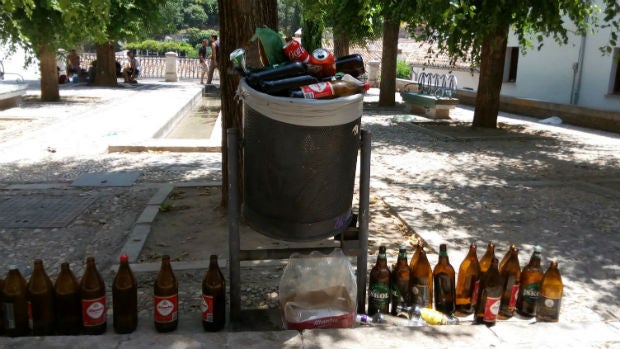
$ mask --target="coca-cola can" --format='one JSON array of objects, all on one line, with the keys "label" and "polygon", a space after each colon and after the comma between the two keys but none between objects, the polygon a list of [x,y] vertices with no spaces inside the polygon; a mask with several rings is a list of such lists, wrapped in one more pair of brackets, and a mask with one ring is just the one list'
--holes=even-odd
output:
[{"label": "coca-cola can", "polygon": [[289,58],[292,61],[297,61],[305,63],[308,63],[309,59],[309,54],[305,48],[295,39],[290,39],[283,48],[284,52]]},{"label": "coca-cola can", "polygon": [[333,54],[329,51],[323,48],[320,48],[313,51],[312,55],[310,57],[309,64],[314,66],[319,67],[318,71],[315,73],[318,78],[327,77],[335,75],[336,71],[335,59]]}]

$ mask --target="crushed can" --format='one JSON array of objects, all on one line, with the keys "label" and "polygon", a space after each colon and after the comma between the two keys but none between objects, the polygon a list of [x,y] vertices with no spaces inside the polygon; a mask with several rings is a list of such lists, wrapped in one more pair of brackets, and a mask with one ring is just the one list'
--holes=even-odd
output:
[{"label": "crushed can", "polygon": [[313,70],[314,75],[321,78],[329,77],[335,75],[336,71],[336,67],[334,55],[329,51],[323,48],[315,49],[309,59],[309,64],[314,67],[316,71]]}]

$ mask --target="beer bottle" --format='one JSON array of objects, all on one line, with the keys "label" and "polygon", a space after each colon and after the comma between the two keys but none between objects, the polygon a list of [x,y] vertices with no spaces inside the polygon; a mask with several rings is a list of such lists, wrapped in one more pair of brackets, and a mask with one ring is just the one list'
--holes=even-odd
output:
[{"label": "beer bottle", "polygon": [[463,316],[471,314],[473,312],[472,305],[472,297],[476,282],[479,278],[480,274],[480,269],[477,254],[477,245],[473,241],[469,248],[469,252],[462,262],[459,268],[456,290],[456,315]]},{"label": "beer bottle", "polygon": [[203,328],[207,331],[217,331],[223,328],[225,324],[225,291],[226,289],[224,276],[219,268],[216,255],[210,255],[210,263],[202,284],[202,301],[201,305],[202,315],[202,320]]},{"label": "beer bottle", "polygon": [[330,99],[339,97],[343,97],[366,92],[370,87],[369,83],[365,82],[358,83],[346,80],[333,80],[329,82],[323,82],[302,86],[297,90],[292,91],[290,97],[302,97],[308,99]]},{"label": "beer bottle", "polygon": [[507,250],[505,254],[500,261],[499,266],[500,274],[503,267],[510,257],[511,253],[511,252],[515,247],[516,249],[516,245],[513,243],[514,244],[510,244],[509,249]]},{"label": "beer bottle", "polygon": [[106,307],[106,301],[105,284],[95,265],[95,260],[92,256],[87,258],[86,269],[80,282],[80,288],[82,315],[83,334],[95,335],[105,333],[107,325],[106,316],[107,312]]},{"label": "beer bottle", "polygon": [[30,312],[32,330],[34,335],[39,336],[52,335],[54,332],[54,322],[55,318],[54,309],[54,290],[53,285],[45,270],[41,259],[35,259],[33,271],[27,285],[28,304]]},{"label": "beer bottle", "polygon": [[540,288],[540,293],[536,303],[536,320],[539,322],[558,322],[562,296],[563,296],[563,282],[558,268],[558,264],[556,260],[552,260],[548,269],[545,273],[542,280]]},{"label": "beer bottle", "polygon": [[368,315],[371,316],[378,312],[385,314],[389,314],[390,292],[390,271],[387,264],[386,247],[381,245],[379,248],[378,257],[375,266],[370,270],[368,300]]},{"label": "beer bottle", "polygon": [[487,246],[487,250],[483,256],[479,261],[480,275],[478,279],[476,280],[472,296],[472,308],[475,309],[478,297],[478,293],[480,285],[480,281],[485,272],[487,271],[491,264],[493,258],[495,258],[494,244],[490,241]]},{"label": "beer bottle", "polygon": [[299,76],[289,77],[276,80],[269,80],[260,82],[260,91],[273,95],[282,95],[284,96],[289,94],[291,90],[298,89],[302,86],[306,85],[315,84],[320,81],[315,77],[310,75],[301,75]]},{"label": "beer bottle", "polygon": [[512,317],[516,306],[517,296],[519,290],[521,274],[520,263],[518,257],[519,250],[514,244],[511,248],[510,254],[500,271],[500,277],[503,284],[503,288],[500,309],[498,316],[499,319],[507,319]]},{"label": "beer bottle", "polygon": [[391,277],[391,295],[392,305],[391,309],[392,315],[397,315],[397,307],[400,305],[407,306],[409,300],[408,295],[410,271],[407,261],[406,245],[402,244],[399,248],[399,252],[396,265],[393,269]]},{"label": "beer bottle", "polygon": [[82,315],[80,293],[80,286],[77,279],[70,269],[69,263],[63,261],[61,268],[54,285],[55,294],[56,326],[57,332],[62,335],[79,335],[82,325]]},{"label": "beer bottle", "polygon": [[170,258],[167,254],[162,257],[161,267],[154,285],[154,321],[155,327],[158,332],[167,332],[174,331],[178,325],[178,284],[170,263]]},{"label": "beer bottle", "polygon": [[260,89],[261,83],[265,81],[278,80],[307,74],[308,68],[306,64],[301,62],[293,62],[274,68],[266,69],[248,74],[247,79],[248,84],[256,89]]},{"label": "beer bottle", "polygon": [[19,336],[25,336],[29,334],[29,324],[27,298],[27,286],[26,281],[18,269],[16,265],[11,265],[3,286],[2,293],[2,298],[4,310],[4,320],[5,334],[12,337]]},{"label": "beer bottle", "polygon": [[491,265],[487,271],[481,278],[480,283],[475,310],[475,324],[484,324],[490,327],[495,324],[499,310],[501,301],[502,289],[502,284],[499,273],[498,266],[498,262],[497,258],[493,257]]},{"label": "beer bottle", "polygon": [[455,309],[455,272],[449,261],[446,244],[440,244],[440,249],[439,260],[433,271],[434,289],[435,309],[442,312],[447,315],[451,315]]},{"label": "beer bottle", "polygon": [[119,267],[114,279],[112,287],[113,317],[113,327],[116,333],[122,334],[131,333],[136,329],[138,320],[137,303],[137,283],[130,268],[127,255],[121,255]]},{"label": "beer bottle", "polygon": [[417,305],[423,308],[433,308],[433,272],[425,252],[422,248],[419,248],[418,258],[410,272],[410,298],[413,306]]},{"label": "beer bottle", "polygon": [[519,293],[517,299],[516,311],[521,315],[527,317],[533,317],[535,314],[536,301],[539,295],[541,282],[543,277],[543,272],[540,265],[541,261],[541,248],[536,246],[529,262],[528,265],[523,268],[521,273]]},{"label": "beer bottle", "polygon": [[340,72],[351,75],[356,78],[364,74],[365,72],[364,62],[362,56],[359,54],[353,54],[349,55],[340,57],[335,60],[336,68],[336,72]]}]

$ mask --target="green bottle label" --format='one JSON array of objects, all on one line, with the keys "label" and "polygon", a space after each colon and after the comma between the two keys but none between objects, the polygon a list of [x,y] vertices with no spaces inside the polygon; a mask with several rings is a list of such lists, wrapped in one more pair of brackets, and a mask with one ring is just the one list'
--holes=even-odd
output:
[{"label": "green bottle label", "polygon": [[540,292],[540,282],[534,282],[523,286],[523,293],[522,291],[523,299],[524,301],[531,305],[535,305],[536,301],[539,296]]},{"label": "green bottle label", "polygon": [[369,286],[369,305],[377,309],[384,309],[389,306],[390,296],[390,289],[388,284],[381,283],[377,283]]}]

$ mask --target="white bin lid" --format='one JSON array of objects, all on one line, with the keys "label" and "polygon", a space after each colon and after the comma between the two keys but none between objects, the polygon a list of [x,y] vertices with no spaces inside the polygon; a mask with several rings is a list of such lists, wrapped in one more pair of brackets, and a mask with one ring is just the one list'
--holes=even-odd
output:
[{"label": "white bin lid", "polygon": [[269,95],[258,91],[249,86],[244,79],[241,79],[238,89],[237,94],[247,105],[261,114],[271,119],[285,123],[302,126],[313,126],[313,127],[342,125],[347,124],[361,117],[363,109],[363,94],[357,94],[350,96],[331,99],[310,99],[281,97]]}]

